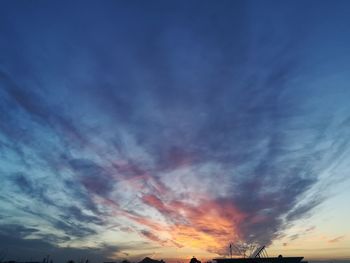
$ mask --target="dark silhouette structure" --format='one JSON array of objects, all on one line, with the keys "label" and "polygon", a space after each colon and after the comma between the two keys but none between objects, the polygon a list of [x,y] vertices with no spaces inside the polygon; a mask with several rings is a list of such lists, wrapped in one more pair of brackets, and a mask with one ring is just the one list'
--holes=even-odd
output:
[{"label": "dark silhouette structure", "polygon": [[202,262],[198,260],[194,257],[192,257],[192,260],[191,258],[190,263],[200,263]]},{"label": "dark silhouette structure", "polygon": [[306,261],[302,261],[303,257],[267,257],[265,258],[218,258],[213,260],[217,262],[218,263],[307,263]]},{"label": "dark silhouette structure", "polygon": [[[269,257],[266,251],[265,250],[265,246],[261,246],[261,247],[256,248],[254,252],[248,257],[232,258],[232,251],[231,254],[231,258],[220,258],[212,259],[217,263],[307,263],[307,261],[302,261],[304,257],[282,257],[284,256],[280,255],[277,257]],[[232,247],[230,244],[230,252]]]},{"label": "dark silhouette structure", "polygon": [[141,261],[138,263],[166,263],[162,260],[155,260],[148,257],[146,257]]}]

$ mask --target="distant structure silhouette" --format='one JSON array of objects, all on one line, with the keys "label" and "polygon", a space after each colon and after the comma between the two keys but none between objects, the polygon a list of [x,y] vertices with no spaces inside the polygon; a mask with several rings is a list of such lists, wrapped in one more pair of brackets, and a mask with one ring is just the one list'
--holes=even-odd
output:
[{"label": "distant structure silhouette", "polygon": [[[284,256],[280,255],[277,257],[269,257],[266,251],[265,246],[257,246],[250,255],[249,257],[246,257],[245,250],[243,253],[241,250],[237,249],[240,254],[243,257],[229,258],[216,258],[212,260],[216,263],[307,263],[307,261],[302,261],[304,257],[282,257]],[[232,248],[235,246],[230,244],[230,254],[232,250]],[[192,259],[190,263],[198,263],[196,262],[192,262]]]},{"label": "distant structure silhouette", "polygon": [[190,263],[200,263],[202,262],[198,260],[193,256],[191,260],[190,259]]},{"label": "distant structure silhouette", "polygon": [[[302,261],[304,257],[283,257],[281,254],[277,257],[269,257],[265,250],[265,246],[260,246],[255,248],[248,258],[245,253],[241,253],[241,257],[232,257],[232,248],[235,248],[235,246],[230,244],[230,258],[216,258],[212,261],[208,261],[205,263],[309,263],[306,261]],[[20,262],[12,260],[4,261],[4,253],[0,253],[0,263],[53,263],[53,261],[50,257],[50,255],[45,256],[42,262],[29,261],[25,262]],[[149,257],[145,257],[145,258],[137,263],[165,263],[164,259],[156,260]],[[193,256],[188,263],[200,263],[202,262]],[[76,262],[78,263],[89,263],[88,258]],[[132,263],[125,259],[119,263]],[[65,263],[77,263],[72,259]],[[113,261],[111,262],[103,262],[106,263],[118,263]],[[240,252],[240,250],[237,251]]]},{"label": "distant structure silhouette", "polygon": [[165,263],[165,261],[163,260],[155,260],[148,257],[146,257],[141,261],[138,263]]}]

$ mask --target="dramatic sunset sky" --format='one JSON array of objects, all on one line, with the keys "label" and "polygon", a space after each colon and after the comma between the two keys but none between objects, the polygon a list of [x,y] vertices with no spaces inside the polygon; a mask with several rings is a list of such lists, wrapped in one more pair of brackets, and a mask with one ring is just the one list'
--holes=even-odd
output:
[{"label": "dramatic sunset sky", "polygon": [[193,256],[203,260],[228,255],[228,243],[246,242],[267,245],[269,254],[304,256],[309,260],[350,259],[350,71],[350,1],[95,1],[4,1],[0,2],[0,254],[7,260],[41,260],[47,253],[58,263],[87,257],[95,263],[105,260],[137,260],[147,256],[174,262],[187,260]]}]

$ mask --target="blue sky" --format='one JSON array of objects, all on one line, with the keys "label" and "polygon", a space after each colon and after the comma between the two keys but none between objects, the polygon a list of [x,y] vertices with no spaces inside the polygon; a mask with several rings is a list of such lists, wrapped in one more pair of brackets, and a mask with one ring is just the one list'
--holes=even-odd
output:
[{"label": "blue sky", "polygon": [[88,2],[2,1],[0,11],[0,188],[0,248],[6,249],[7,257],[24,260],[41,258],[48,253],[59,261],[86,256],[93,260],[128,258],[134,260],[146,256],[171,259],[185,259],[194,255],[204,259],[226,254],[229,242],[253,242],[267,245],[274,254],[302,254],[312,259],[349,259],[350,229],[346,223],[349,180],[350,90],[348,86],[350,46],[348,8],[347,1],[179,1]]}]

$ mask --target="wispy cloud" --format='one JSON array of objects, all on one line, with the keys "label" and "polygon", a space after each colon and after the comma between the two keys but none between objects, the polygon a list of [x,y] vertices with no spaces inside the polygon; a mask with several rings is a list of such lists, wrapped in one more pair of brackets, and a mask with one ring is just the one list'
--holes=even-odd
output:
[{"label": "wispy cloud", "polygon": [[341,236],[339,236],[335,238],[328,240],[329,243],[336,243],[342,240],[342,238],[343,240],[345,236],[343,235]]},{"label": "wispy cloud", "polygon": [[[0,205],[7,212],[5,217],[0,216],[0,223],[9,234],[18,234],[20,244],[62,252],[65,246],[91,242],[96,248],[109,253],[112,249],[104,247],[103,236],[115,231],[115,250],[125,252],[117,246],[122,234],[162,246],[201,248],[222,255],[228,243],[239,240],[269,245],[295,222],[310,215],[328,197],[327,186],[340,179],[324,175],[337,170],[338,164],[344,161],[349,150],[349,119],[348,92],[344,79],[335,83],[326,76],[319,76],[307,63],[319,53],[308,54],[313,41],[303,37],[297,26],[292,26],[281,18],[272,16],[274,28],[269,27],[260,16],[252,15],[254,22],[245,15],[261,12],[243,3],[222,2],[213,8],[189,3],[186,13],[160,4],[161,12],[155,12],[150,6],[142,8],[127,4],[106,3],[105,7],[92,5],[98,24],[87,22],[89,29],[85,30],[80,21],[92,21],[75,6],[69,12],[53,4],[44,14],[25,5],[15,9],[9,7],[8,12],[20,20],[14,21],[8,15],[0,17],[0,34],[13,40],[0,43],[4,50],[0,70],[0,171],[2,180]],[[314,87],[317,79],[335,89]],[[68,19],[57,24],[57,13],[63,14]],[[40,16],[49,27],[36,27]],[[126,31],[123,27],[110,25],[128,25]]]}]

